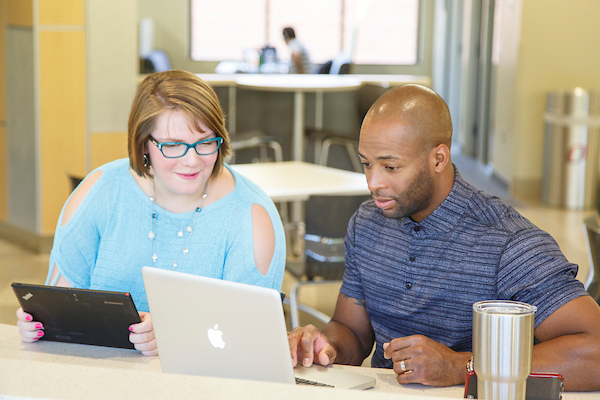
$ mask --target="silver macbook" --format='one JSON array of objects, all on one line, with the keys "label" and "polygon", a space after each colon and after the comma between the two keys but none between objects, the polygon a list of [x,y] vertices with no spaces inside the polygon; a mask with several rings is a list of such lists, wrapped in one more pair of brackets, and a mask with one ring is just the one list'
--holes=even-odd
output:
[{"label": "silver macbook", "polygon": [[148,267],[143,267],[142,271],[156,338],[162,372],[289,383],[296,382],[350,389],[365,389],[375,385],[374,378],[329,367],[292,367],[286,327],[280,294],[277,290]]}]

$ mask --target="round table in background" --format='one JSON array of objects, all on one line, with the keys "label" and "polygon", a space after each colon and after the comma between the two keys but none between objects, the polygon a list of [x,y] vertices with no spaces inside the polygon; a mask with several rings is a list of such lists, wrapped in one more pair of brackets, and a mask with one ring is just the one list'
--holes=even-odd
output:
[{"label": "round table in background", "polygon": [[293,129],[292,152],[292,160],[299,161],[304,161],[304,131],[305,93],[309,92],[316,93],[321,100],[316,102],[316,126],[322,125],[322,93],[327,92],[333,92],[352,91],[357,89],[362,85],[362,81],[349,75],[329,75],[325,74],[309,75],[292,74],[290,75],[260,75],[246,75],[236,79],[236,86],[250,90],[280,92],[290,92],[294,93],[294,106]]}]

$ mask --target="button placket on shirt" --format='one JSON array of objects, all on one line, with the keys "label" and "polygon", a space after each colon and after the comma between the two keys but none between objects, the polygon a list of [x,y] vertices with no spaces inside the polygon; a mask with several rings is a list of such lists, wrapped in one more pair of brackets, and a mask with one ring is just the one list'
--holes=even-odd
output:
[{"label": "button placket on shirt", "polygon": [[[412,237],[415,239],[422,234],[421,227],[418,225],[416,225],[412,227]],[[409,268],[416,260],[416,256],[413,254],[409,254],[409,263],[410,261]],[[405,283],[406,290],[407,289],[412,289],[413,285],[413,283],[409,280],[408,279]],[[410,280],[410,274],[408,272],[407,276]]]}]

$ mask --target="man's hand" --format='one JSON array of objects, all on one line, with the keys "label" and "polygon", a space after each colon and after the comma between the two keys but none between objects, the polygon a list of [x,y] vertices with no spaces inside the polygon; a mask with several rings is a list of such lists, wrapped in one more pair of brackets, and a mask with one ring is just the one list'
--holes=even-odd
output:
[{"label": "man's hand", "polygon": [[395,339],[384,345],[384,357],[393,360],[394,364],[393,369],[398,375],[397,379],[400,384],[413,383],[419,383],[432,386],[447,386],[465,383],[466,365],[472,353],[457,353],[446,346],[422,335],[414,335]]},{"label": "man's hand", "polygon": [[144,312],[139,312],[142,323],[132,324],[129,328],[130,332],[129,338],[130,342],[134,344],[136,350],[141,351],[143,355],[152,356],[158,355],[157,347],[153,329],[152,321],[150,313]]},{"label": "man's hand", "polygon": [[337,351],[327,337],[313,325],[306,325],[308,326],[295,328],[292,332],[288,332],[288,338],[291,354],[293,367],[297,366],[298,360],[302,360],[302,364],[306,367],[310,366],[315,362],[325,366],[331,364],[335,361],[337,355]]}]

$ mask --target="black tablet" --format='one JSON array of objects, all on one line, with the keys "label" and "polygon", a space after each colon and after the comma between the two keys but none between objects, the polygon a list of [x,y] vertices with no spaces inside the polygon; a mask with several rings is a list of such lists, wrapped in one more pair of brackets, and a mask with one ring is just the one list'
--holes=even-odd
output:
[{"label": "black tablet", "polygon": [[33,316],[34,321],[40,321],[44,326],[44,335],[39,339],[54,341],[132,349],[133,345],[129,340],[129,325],[141,322],[130,293],[58,287],[18,283],[12,283],[12,287],[23,310]]}]

